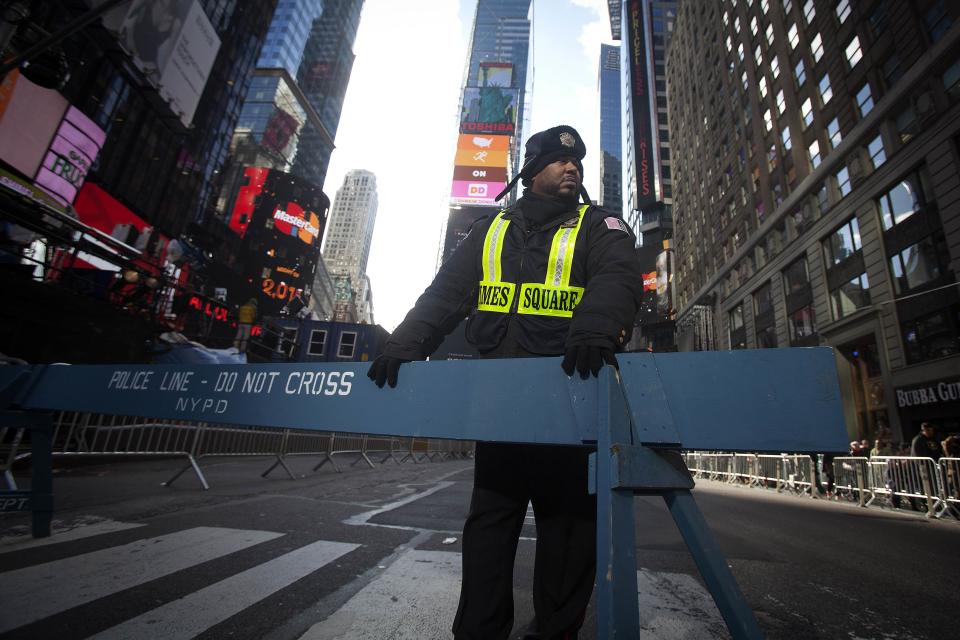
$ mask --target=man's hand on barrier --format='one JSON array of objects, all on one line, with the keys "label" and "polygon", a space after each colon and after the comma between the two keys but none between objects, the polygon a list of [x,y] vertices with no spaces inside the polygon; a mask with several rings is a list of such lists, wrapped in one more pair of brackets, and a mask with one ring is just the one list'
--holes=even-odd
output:
[{"label": "man's hand on barrier", "polygon": [[404,359],[382,355],[374,360],[368,371],[367,375],[379,388],[383,388],[385,382],[392,388],[396,387],[400,365],[411,360]]},{"label": "man's hand on barrier", "polygon": [[612,347],[605,345],[582,345],[567,347],[561,366],[568,376],[572,376],[575,368],[580,374],[581,378],[586,379],[589,373],[596,377],[604,364],[609,364],[619,369]]}]

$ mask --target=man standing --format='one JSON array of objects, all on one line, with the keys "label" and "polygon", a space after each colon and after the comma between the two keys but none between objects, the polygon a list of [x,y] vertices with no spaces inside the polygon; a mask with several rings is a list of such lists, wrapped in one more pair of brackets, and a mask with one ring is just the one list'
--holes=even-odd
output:
[{"label": "man standing", "polygon": [[913,439],[911,443],[910,455],[914,457],[926,457],[931,458],[936,462],[941,457],[942,451],[940,444],[936,438],[936,434],[935,429],[931,423],[927,422],[922,422],[920,427],[921,431]]},{"label": "man standing", "polygon": [[[597,375],[604,364],[616,365],[614,353],[629,341],[642,290],[642,273],[634,252],[635,237],[620,217],[587,204],[578,207],[578,195],[589,201],[582,184],[585,146],[576,130],[564,124],[532,135],[525,147],[524,166],[498,200],[521,178],[526,189],[515,205],[478,221],[389,339],[383,354],[374,361],[367,375],[379,386],[395,386],[401,363],[426,358],[469,311],[467,336],[485,359],[563,355],[562,368],[568,374]],[[533,504],[537,525],[537,546],[533,591],[536,617],[528,630],[528,638],[575,638],[592,592],[595,572],[596,498],[588,494],[588,448],[477,442],[473,496],[463,535],[463,570],[460,602],[453,629],[456,639],[507,639],[513,624],[513,562],[528,502]]]}]

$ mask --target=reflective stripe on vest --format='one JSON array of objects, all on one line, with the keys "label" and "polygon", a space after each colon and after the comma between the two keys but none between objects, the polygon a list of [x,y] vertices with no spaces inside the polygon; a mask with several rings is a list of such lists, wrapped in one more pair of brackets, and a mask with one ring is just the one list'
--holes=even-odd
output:
[{"label": "reflective stripe on vest", "polygon": [[[547,264],[547,271],[544,283],[522,283],[517,309],[518,313],[559,317],[571,317],[583,294],[584,288],[570,286],[569,281],[572,267],[575,244],[588,204],[579,207],[576,225],[562,226],[554,235]],[[515,284],[501,281],[501,255],[503,243],[509,221],[503,218],[505,212],[501,211],[488,229],[483,250],[483,279],[479,284],[478,310],[505,313],[511,310],[515,291]]]}]

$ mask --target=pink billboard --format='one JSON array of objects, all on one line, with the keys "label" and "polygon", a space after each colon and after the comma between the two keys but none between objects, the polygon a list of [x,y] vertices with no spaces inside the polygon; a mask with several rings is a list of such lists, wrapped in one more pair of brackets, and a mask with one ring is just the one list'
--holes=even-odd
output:
[{"label": "pink billboard", "polygon": [[34,179],[35,183],[64,204],[72,203],[81,187],[105,140],[106,133],[84,114],[74,107],[70,105],[58,128]]},{"label": "pink billboard", "polygon": [[501,192],[504,186],[501,182],[493,182],[452,180],[451,203],[458,204],[481,204],[494,205],[496,196]]}]

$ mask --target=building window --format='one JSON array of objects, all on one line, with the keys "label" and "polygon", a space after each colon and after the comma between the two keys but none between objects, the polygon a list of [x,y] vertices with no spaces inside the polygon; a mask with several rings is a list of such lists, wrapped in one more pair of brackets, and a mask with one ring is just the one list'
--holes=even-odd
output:
[{"label": "building window", "polygon": [[881,135],[877,135],[869,144],[867,148],[871,161],[871,163],[874,169],[878,168],[887,161]]},{"label": "building window", "polygon": [[806,257],[805,255],[799,258],[789,265],[783,272],[783,276],[785,291],[788,296],[803,292],[805,290],[810,288]]},{"label": "building window", "polygon": [[776,104],[777,108],[778,116],[782,116],[785,110],[785,97],[784,92],[782,89],[778,91],[776,98]]},{"label": "building window", "polygon": [[788,313],[788,330],[791,346],[809,346],[817,343],[817,333],[815,313],[814,309],[812,305],[806,305]]},{"label": "building window", "polygon": [[790,151],[792,148],[792,142],[790,132],[789,125],[784,127],[782,134],[782,140],[783,146],[785,151]]},{"label": "building window", "polygon": [[830,292],[833,317],[837,320],[849,315],[859,309],[870,307],[870,295],[867,274],[863,272]]},{"label": "building window", "polygon": [[828,134],[832,149],[835,148],[842,142],[842,136],[838,118],[834,118],[828,125]]},{"label": "building window", "polygon": [[766,41],[768,42],[768,46],[773,46],[774,40],[774,32],[773,25],[771,24],[767,26],[765,33]]},{"label": "building window", "polygon": [[954,21],[946,9],[944,0],[936,0],[927,11],[924,17],[925,24],[932,43],[937,42],[948,31]]},{"label": "building window", "polygon": [[732,40],[731,36],[728,35],[726,38],[726,48],[728,52],[728,53],[732,51]]},{"label": "building window", "polygon": [[865,83],[856,94],[856,98],[858,109],[861,119],[866,117],[872,110],[874,106],[874,103],[871,90],[869,83]]},{"label": "building window", "polygon": [[744,91],[747,91],[748,87],[748,79],[746,71],[743,71],[741,75],[741,79]]},{"label": "building window", "polygon": [[902,142],[905,144],[911,140],[918,132],[919,128],[919,123],[912,105],[908,104],[895,118],[895,126]]},{"label": "building window", "polygon": [[759,86],[759,91],[762,98],[765,98],[767,95],[768,88],[765,76],[761,76],[758,84]]},{"label": "building window", "polygon": [[769,9],[769,0],[761,0],[761,9],[763,14],[765,15],[768,13]]},{"label": "building window", "polygon": [[743,303],[741,302],[729,312],[730,334],[730,341],[731,349],[746,349],[746,337],[743,316]]},{"label": "building window", "polygon": [[797,83],[798,88],[802,86],[805,83],[806,77],[804,64],[802,59],[795,65],[795,75]]},{"label": "building window", "polygon": [[887,5],[890,0],[879,0],[873,11],[868,17],[868,24],[874,40],[879,39],[882,34],[887,30]]},{"label": "building window", "polygon": [[757,348],[773,348],[777,347],[774,313],[772,301],[772,286],[770,280],[754,292],[753,300],[755,329]]},{"label": "building window", "polygon": [[803,7],[803,11],[807,25],[812,24],[816,14],[814,3],[814,0],[806,0],[806,1]]},{"label": "building window", "polygon": [[815,169],[818,167],[821,162],[821,158],[818,140],[814,140],[808,147],[808,153],[812,167]]},{"label": "building window", "polygon": [[857,218],[853,217],[826,239],[824,245],[828,261],[828,267],[831,268],[842,263],[862,249],[862,245]]},{"label": "building window", "polygon": [[903,323],[901,327],[904,343],[905,353],[908,363],[914,363],[949,356],[960,352],[960,305],[953,305],[944,309],[929,313]]},{"label": "building window", "polygon": [[891,272],[893,276],[895,293],[900,296],[930,283],[939,281],[949,271],[949,255],[942,231],[938,231],[933,234],[910,246],[890,257]]},{"label": "building window", "polygon": [[894,86],[897,81],[902,77],[903,73],[898,55],[894,52],[882,63],[882,72],[888,89]]},{"label": "building window", "polygon": [[744,46],[741,42],[738,46],[738,55],[740,62],[744,62]]},{"label": "building window", "polygon": [[832,88],[830,82],[829,74],[825,74],[819,83],[819,91],[822,104],[825,105],[829,102],[832,97]]},{"label": "building window", "polygon": [[341,333],[337,357],[345,359],[353,358],[355,350],[357,337],[357,332],[351,332],[345,331]]},{"label": "building window", "polygon": [[310,336],[308,348],[308,355],[315,356],[322,356],[324,355],[327,332],[326,330],[312,330]]},{"label": "building window", "polygon": [[815,62],[819,62],[822,57],[824,52],[822,40],[821,36],[818,32],[811,41],[811,52],[815,61]]},{"label": "building window", "polygon": [[770,66],[772,77],[776,80],[779,76],[780,70],[778,58],[774,53],[771,56]]},{"label": "building window", "polygon": [[943,84],[947,93],[954,98],[960,98],[960,60],[951,65],[943,74]]},{"label": "building window", "polygon": [[764,111],[763,117],[765,125],[766,131],[768,133],[772,130],[773,124],[772,119],[772,115],[769,109]]},{"label": "building window", "polygon": [[813,121],[813,114],[812,101],[809,97],[801,104],[801,113],[803,121],[805,126],[809,126]]},{"label": "building window", "polygon": [[837,185],[842,198],[849,194],[851,190],[851,185],[848,167],[845,166],[839,170],[836,175]]},{"label": "building window", "polygon": [[848,63],[852,70],[862,58],[862,51],[858,35],[853,37],[853,38],[847,46],[845,52]]},{"label": "building window", "polygon": [[753,16],[750,24],[752,35],[755,36],[758,34],[759,28],[759,24],[757,16]]},{"label": "building window", "polygon": [[789,41],[791,50],[795,49],[799,43],[799,36],[797,26],[796,24],[792,24],[788,30],[788,41]]},{"label": "building window", "polygon": [[849,0],[840,0],[836,6],[836,14],[838,19],[841,24],[844,23],[849,16],[851,12]]}]

